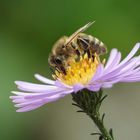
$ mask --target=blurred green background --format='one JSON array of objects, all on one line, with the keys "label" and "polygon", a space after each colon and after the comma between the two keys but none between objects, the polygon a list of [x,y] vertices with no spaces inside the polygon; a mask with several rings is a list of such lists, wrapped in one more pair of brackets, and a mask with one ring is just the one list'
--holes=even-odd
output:
[{"label": "blurred green background", "polygon": [[[72,101],[70,95],[58,101],[49,104],[34,111],[23,113],[16,113],[13,105],[9,99],[11,89],[16,91],[16,87],[14,83],[15,80],[23,80],[33,82],[37,82],[33,76],[36,72],[48,77],[51,77],[47,61],[49,53],[54,42],[60,37],[64,35],[69,35],[77,29],[90,21],[96,20],[96,23],[89,29],[86,32],[99,38],[108,46],[108,50],[114,48],[118,48],[123,53],[123,57],[130,51],[136,42],[140,41],[140,0],[69,0],[71,1],[63,0],[38,0],[0,0],[0,90],[0,140],[95,140],[98,138],[88,134],[97,131],[91,120],[87,118],[84,114],[76,113],[77,108],[71,105]],[[109,95],[102,108],[102,112],[106,112],[105,124],[109,127],[113,127],[116,140],[133,140],[140,139],[140,90],[140,83],[134,84],[117,84],[111,89],[104,91]]]}]

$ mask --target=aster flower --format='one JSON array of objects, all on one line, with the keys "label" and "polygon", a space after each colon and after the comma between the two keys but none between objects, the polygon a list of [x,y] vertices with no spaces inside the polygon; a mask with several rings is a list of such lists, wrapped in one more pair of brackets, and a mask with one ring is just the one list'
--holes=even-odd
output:
[{"label": "aster flower", "polygon": [[28,111],[33,110],[42,106],[47,103],[55,101],[69,94],[73,93],[73,95],[76,93],[85,89],[92,92],[97,92],[104,88],[110,88],[115,84],[119,82],[139,82],[140,80],[140,56],[133,56],[136,54],[140,47],[140,43],[137,43],[128,55],[122,60],[121,59],[121,52],[120,52],[116,49],[112,49],[110,53],[110,55],[105,65],[105,61],[103,61],[102,63],[98,55],[95,55],[95,59],[89,58],[87,54],[81,57],[79,61],[72,61],[70,65],[67,69],[67,73],[65,75],[61,72],[55,71],[55,75],[52,76],[56,79],[55,80],[51,80],[42,76],[38,74],[35,74],[35,78],[43,83],[44,84],[38,84],[20,81],[16,81],[15,84],[16,82],[17,88],[21,91],[13,91],[11,92],[15,95],[9,96],[16,105],[14,106],[20,108],[16,111],[19,112],[24,112]]},{"label": "aster flower", "polygon": [[53,47],[52,52],[49,57],[49,65],[53,68],[54,72],[52,76],[55,80],[51,80],[38,74],[35,74],[35,78],[43,83],[41,84],[32,83],[21,81],[17,81],[15,82],[19,91],[14,91],[12,92],[14,95],[10,97],[15,104],[15,107],[19,108],[16,112],[25,112],[33,110],[42,106],[47,103],[55,101],[69,94],[72,94],[72,99],[74,103],[72,104],[81,109],[76,112],[82,112],[87,114],[92,120],[98,128],[100,132],[94,133],[91,135],[99,135],[99,140],[114,140],[113,131],[112,129],[107,130],[104,124],[104,118],[105,114],[101,115],[99,111],[103,101],[107,96],[103,94],[103,88],[111,88],[115,84],[119,82],[140,82],[140,56],[135,56],[140,47],[140,43],[137,43],[128,55],[121,61],[121,53],[116,49],[112,49],[109,57],[106,63],[104,58],[102,62],[100,59],[100,55],[106,54],[107,49],[103,42],[92,36],[82,33],[95,22],[90,22],[79,29],[69,37],[66,36],[59,39]]}]

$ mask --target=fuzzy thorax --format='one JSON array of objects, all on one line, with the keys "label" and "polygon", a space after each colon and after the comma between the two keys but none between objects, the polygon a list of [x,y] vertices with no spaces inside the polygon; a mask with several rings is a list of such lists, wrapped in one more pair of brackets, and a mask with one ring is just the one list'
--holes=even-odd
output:
[{"label": "fuzzy thorax", "polygon": [[95,53],[94,58],[92,57],[89,58],[87,54],[84,54],[86,55],[80,57],[79,61],[76,61],[75,59],[70,62],[69,67],[67,67],[66,72],[66,74],[64,74],[61,72],[55,71],[55,77],[54,75],[52,76],[64,83],[71,86],[75,84],[80,84],[84,85],[89,84],[87,83],[91,80],[95,73],[98,65],[100,62],[99,58]]}]

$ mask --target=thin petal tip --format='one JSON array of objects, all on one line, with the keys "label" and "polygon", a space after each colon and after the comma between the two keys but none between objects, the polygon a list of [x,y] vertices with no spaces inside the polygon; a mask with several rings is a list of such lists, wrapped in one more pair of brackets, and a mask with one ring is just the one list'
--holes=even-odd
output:
[{"label": "thin petal tip", "polygon": [[136,48],[137,46],[140,50],[140,42],[137,42],[135,45]]},{"label": "thin petal tip", "polygon": [[37,73],[35,74],[34,75],[35,78],[39,76],[41,76]]},{"label": "thin petal tip", "polygon": [[9,99],[13,99],[13,96],[9,96]]},{"label": "thin petal tip", "polygon": [[19,109],[15,111],[18,113],[22,113],[24,112]]},{"label": "thin petal tip", "polygon": [[17,86],[22,83],[22,81],[16,81],[14,82]]}]

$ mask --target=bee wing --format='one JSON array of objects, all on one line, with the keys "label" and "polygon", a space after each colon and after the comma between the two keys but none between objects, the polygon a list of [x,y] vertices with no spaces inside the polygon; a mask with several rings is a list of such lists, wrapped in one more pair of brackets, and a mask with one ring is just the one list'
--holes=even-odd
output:
[{"label": "bee wing", "polygon": [[66,46],[70,44],[68,43],[72,43],[71,42],[79,33],[83,32],[92,25],[95,21],[91,22],[90,22],[85,25],[79,29],[75,32],[69,37],[64,45]]}]

